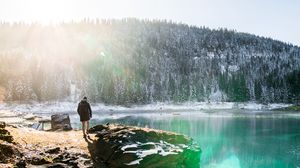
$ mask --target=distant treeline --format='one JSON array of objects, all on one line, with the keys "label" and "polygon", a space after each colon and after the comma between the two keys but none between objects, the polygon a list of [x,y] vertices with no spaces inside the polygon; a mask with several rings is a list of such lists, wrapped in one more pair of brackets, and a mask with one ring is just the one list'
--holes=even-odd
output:
[{"label": "distant treeline", "polygon": [[195,101],[242,101],[275,102],[297,102],[300,98],[300,48],[296,46],[271,39],[224,29],[213,30],[205,27],[198,27],[164,21],[154,21],[131,19],[121,20],[84,20],[80,22],[70,22],[53,25],[25,24],[16,24],[0,23],[0,97],[6,101],[21,101],[76,100],[84,95],[88,96],[92,102],[102,102],[112,104],[120,104],[143,103],[170,101],[174,102]]}]

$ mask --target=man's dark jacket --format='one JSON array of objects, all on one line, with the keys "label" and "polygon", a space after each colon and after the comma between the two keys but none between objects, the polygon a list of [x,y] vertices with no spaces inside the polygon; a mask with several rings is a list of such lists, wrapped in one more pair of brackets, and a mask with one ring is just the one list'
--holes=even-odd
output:
[{"label": "man's dark jacket", "polygon": [[80,121],[86,121],[90,120],[91,117],[92,119],[92,111],[90,105],[87,101],[83,100],[78,104],[78,106],[77,111],[80,116]]}]

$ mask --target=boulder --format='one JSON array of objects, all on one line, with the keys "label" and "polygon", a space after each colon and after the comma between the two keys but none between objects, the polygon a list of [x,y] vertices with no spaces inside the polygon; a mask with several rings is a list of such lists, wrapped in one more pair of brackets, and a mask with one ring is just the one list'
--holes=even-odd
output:
[{"label": "boulder", "polygon": [[13,142],[13,137],[11,136],[9,131],[5,129],[6,124],[4,122],[0,122],[0,163],[8,163],[15,157],[13,156],[20,155],[20,154],[18,150],[15,146]]},{"label": "boulder", "polygon": [[193,143],[192,139],[180,134],[158,130],[128,126],[120,125],[97,125],[89,130],[90,133],[96,133],[96,138],[90,148],[91,155],[94,161],[95,166],[105,163],[107,167],[159,167],[170,168],[177,167],[194,168],[200,166],[200,157],[201,151],[199,147]]},{"label": "boulder", "polygon": [[12,143],[13,141],[13,137],[11,135],[7,134],[0,134],[0,140],[7,141],[5,142]]},{"label": "boulder", "polygon": [[70,119],[68,114],[56,114],[51,116],[51,129],[54,130],[63,130],[67,131],[68,130],[72,130],[71,124],[70,123]]},{"label": "boulder", "polygon": [[10,144],[0,143],[0,163],[7,163],[11,161],[18,152],[18,150],[13,146],[15,145]]},{"label": "boulder", "polygon": [[45,153],[54,154],[56,154],[60,152],[61,151],[60,147],[54,147],[56,148],[52,148],[45,151]]},{"label": "boulder", "polygon": [[5,128],[6,125],[5,122],[0,122],[0,128]]},{"label": "boulder", "polygon": [[0,122],[0,140],[5,141],[9,143],[12,143],[13,141],[13,137],[10,135],[9,131],[5,129],[6,124],[4,123],[6,122]]}]

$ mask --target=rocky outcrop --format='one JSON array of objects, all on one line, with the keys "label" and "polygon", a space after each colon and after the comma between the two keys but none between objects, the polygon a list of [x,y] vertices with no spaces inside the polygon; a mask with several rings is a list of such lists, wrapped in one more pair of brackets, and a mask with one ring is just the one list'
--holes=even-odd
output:
[{"label": "rocky outcrop", "polygon": [[89,130],[90,133],[96,133],[96,138],[90,148],[90,152],[96,166],[105,164],[108,167],[161,167],[168,168],[179,167],[192,168],[199,167],[201,151],[199,147],[192,143],[192,139],[185,136],[169,132],[151,129],[120,125],[97,125]]},{"label": "rocky outcrop", "polygon": [[23,155],[26,157],[23,157],[16,162],[16,165],[18,168],[40,166],[44,168],[50,168],[54,167],[61,168],[70,168],[68,167],[77,168],[90,168],[94,167],[92,161],[88,155],[80,153],[73,152],[72,149],[61,149],[58,147],[40,147],[36,146],[28,150],[23,151]]},{"label": "rocky outcrop", "polygon": [[[65,146],[62,150],[60,146],[43,146],[36,144],[30,144],[22,145],[18,143],[13,141],[13,138],[10,133],[6,128],[5,130],[6,124],[0,121],[0,167],[5,166],[5,164],[12,165],[15,167],[20,168],[33,167],[37,166],[45,168],[71,168],[69,167],[76,168],[93,168],[93,163],[89,155],[79,152],[71,148],[66,148]],[[10,165],[5,167],[11,167]]]},{"label": "rocky outcrop", "polygon": [[6,125],[4,122],[0,122],[0,163],[6,163],[11,162],[14,157],[20,155],[20,153],[16,147],[15,146],[13,142],[13,137],[11,136],[9,131],[5,129]]},{"label": "rocky outcrop", "polygon": [[71,124],[70,123],[70,119],[68,114],[56,114],[51,116],[51,129],[54,130],[63,130],[67,131],[68,130],[72,130]]},{"label": "rocky outcrop", "polygon": [[[78,147],[72,146],[66,146],[62,143],[42,145],[34,141],[22,140],[25,142],[21,144],[20,137],[17,136],[14,142],[12,136],[10,140],[0,140],[0,164],[9,164],[19,168],[32,167],[36,166],[45,168],[58,167],[62,168],[66,167],[78,167],[82,168],[93,167],[99,168],[138,167],[161,167],[168,168],[179,167],[190,168],[199,167],[201,150],[194,144],[191,139],[183,135],[158,130],[120,125],[97,125],[88,131],[95,134],[85,139],[88,144],[88,148],[91,155],[90,157],[86,151],[78,150]],[[10,130],[12,135],[16,135],[13,130],[19,128],[9,128],[5,129],[5,123],[0,123],[0,133],[8,136]],[[56,132],[55,135],[59,135],[67,132]]]},{"label": "rocky outcrop", "polygon": [[10,134],[5,128],[6,126],[5,122],[0,122],[0,140],[5,141],[11,143],[13,142],[13,138]]}]

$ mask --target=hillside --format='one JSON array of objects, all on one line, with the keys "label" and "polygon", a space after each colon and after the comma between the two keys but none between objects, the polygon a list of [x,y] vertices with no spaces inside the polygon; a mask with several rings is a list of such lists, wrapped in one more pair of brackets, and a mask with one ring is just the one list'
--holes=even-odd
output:
[{"label": "hillside", "polygon": [[0,100],[11,101],[23,101],[34,100],[38,101],[59,100],[77,101],[81,96],[86,95],[94,102],[102,102],[110,104],[121,104],[161,102],[168,101],[176,102],[195,101],[256,101],[265,103],[272,102],[297,102],[300,98],[300,48],[296,46],[271,39],[225,29],[213,30],[203,27],[198,27],[163,21],[154,21],[131,19],[121,20],[86,20],[79,22],[63,23],[55,25],[23,24],[12,24],[4,23],[0,24]]}]

